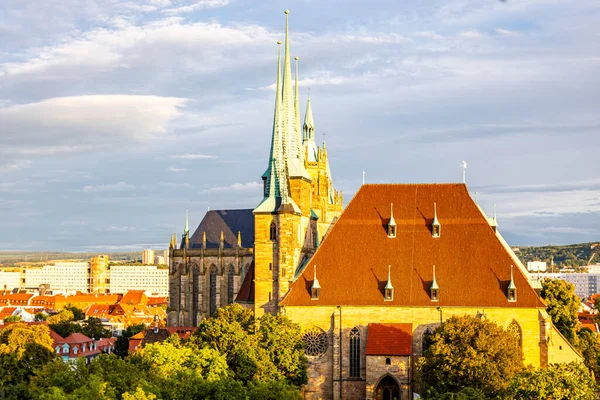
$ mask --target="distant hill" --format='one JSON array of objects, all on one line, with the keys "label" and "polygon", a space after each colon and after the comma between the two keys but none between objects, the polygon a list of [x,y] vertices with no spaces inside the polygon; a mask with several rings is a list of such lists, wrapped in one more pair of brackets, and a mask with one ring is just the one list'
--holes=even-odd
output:
[{"label": "distant hill", "polygon": [[552,257],[554,262],[554,267],[568,267],[575,268],[588,265],[589,264],[600,263],[600,242],[592,242],[587,243],[557,246],[543,246],[535,247],[531,246],[525,247],[513,247],[513,249],[522,262],[526,265],[527,261],[545,261],[550,269]]},{"label": "distant hill", "polygon": [[141,251],[135,252],[108,252],[86,253],[56,252],[52,252],[0,251],[0,265],[15,265],[20,263],[35,264],[43,264],[49,261],[66,260],[76,260],[89,261],[90,258],[97,255],[108,255],[111,261],[141,261]]}]

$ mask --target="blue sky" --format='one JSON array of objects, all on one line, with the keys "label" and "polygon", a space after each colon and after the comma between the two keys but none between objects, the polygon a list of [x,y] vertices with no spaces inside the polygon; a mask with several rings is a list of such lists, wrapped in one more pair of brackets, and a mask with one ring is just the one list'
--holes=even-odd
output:
[{"label": "blue sky", "polygon": [[208,208],[252,208],[261,200],[260,176],[266,167],[272,120],[277,40],[283,39],[285,7],[290,9],[291,53],[300,57],[300,84],[302,109],[310,88],[318,140],[326,135],[334,182],[348,201],[360,186],[364,169],[367,182],[460,182],[462,159],[468,162],[467,183],[489,214],[497,203],[499,229],[512,245],[573,243],[600,240],[600,29],[600,2],[552,0],[510,1],[353,1],[131,0],[52,0],[41,2],[3,0],[0,22],[0,250],[136,250],[147,247],[166,247],[172,232],[182,233],[186,207],[190,210],[191,225],[197,225]]}]

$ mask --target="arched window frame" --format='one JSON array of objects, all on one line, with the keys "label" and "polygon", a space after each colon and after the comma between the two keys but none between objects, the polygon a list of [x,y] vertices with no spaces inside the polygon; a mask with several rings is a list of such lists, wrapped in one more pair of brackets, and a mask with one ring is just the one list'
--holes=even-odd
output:
[{"label": "arched window frame", "polygon": [[232,304],[234,300],[234,278],[235,270],[233,265],[229,265],[228,270],[228,304]]},{"label": "arched window frame", "polygon": [[274,221],[272,221],[270,225],[270,232],[269,237],[271,241],[277,241],[277,227]]},{"label": "arched window frame", "polygon": [[209,315],[212,316],[216,311],[218,306],[217,303],[216,298],[217,280],[217,276],[218,272],[217,268],[214,264],[210,269],[209,282]]},{"label": "arched window frame", "polygon": [[360,340],[361,338],[360,331],[356,326],[350,331],[349,340],[349,363],[350,361],[349,376],[352,378],[360,378],[360,363],[361,349]]}]

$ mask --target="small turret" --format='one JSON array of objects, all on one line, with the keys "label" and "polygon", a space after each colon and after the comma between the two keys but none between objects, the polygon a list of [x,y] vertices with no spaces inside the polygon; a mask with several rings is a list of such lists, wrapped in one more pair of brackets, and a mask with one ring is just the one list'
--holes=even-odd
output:
[{"label": "small turret", "polygon": [[388,223],[388,228],[387,230],[389,239],[390,238],[395,238],[396,236],[396,230],[397,228],[395,220],[393,214],[393,203],[391,203],[390,219]]},{"label": "small turret", "polygon": [[384,300],[387,301],[392,301],[394,297],[394,288],[391,282],[391,265],[389,265],[388,268],[388,277],[386,285],[384,289]]}]

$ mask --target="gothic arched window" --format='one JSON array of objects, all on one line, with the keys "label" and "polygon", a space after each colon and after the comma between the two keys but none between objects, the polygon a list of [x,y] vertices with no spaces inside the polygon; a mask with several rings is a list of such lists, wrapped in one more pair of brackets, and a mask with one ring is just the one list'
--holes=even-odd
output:
[{"label": "gothic arched window", "polygon": [[213,265],[210,270],[209,289],[209,315],[213,315],[216,311],[217,307],[217,301],[216,297],[217,287],[217,267]]},{"label": "gothic arched window", "polygon": [[228,304],[232,304],[234,299],[234,269],[233,265],[230,265],[228,269]]},{"label": "gothic arched window", "polygon": [[200,269],[196,264],[192,269],[192,322],[193,326],[197,326],[199,321],[198,320],[198,311],[200,307],[199,301],[200,297]]},{"label": "gothic arched window", "polygon": [[356,326],[350,332],[350,339],[349,343],[350,347],[349,355],[350,363],[350,377],[354,377],[356,378],[360,377],[360,332]]},{"label": "gothic arched window", "polygon": [[276,241],[277,239],[277,228],[275,222],[271,222],[270,227],[270,240],[272,241]]},{"label": "gothic arched window", "polygon": [[520,346],[522,346],[522,334],[521,329],[517,321],[513,320],[508,326],[506,330],[510,334],[516,339],[517,339]]},{"label": "gothic arched window", "polygon": [[431,337],[433,334],[429,327],[427,328],[424,333],[422,339],[422,354],[423,354],[428,350],[432,343],[432,341]]}]

